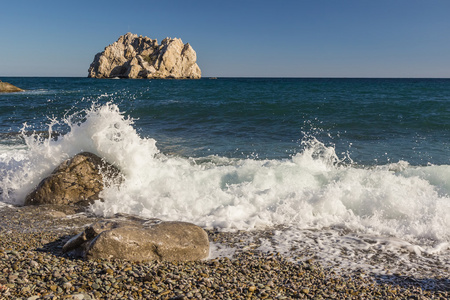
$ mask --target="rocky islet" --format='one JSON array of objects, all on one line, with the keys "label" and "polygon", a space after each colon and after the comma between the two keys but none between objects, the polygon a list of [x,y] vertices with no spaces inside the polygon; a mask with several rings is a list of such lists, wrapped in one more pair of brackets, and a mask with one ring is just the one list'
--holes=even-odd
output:
[{"label": "rocky islet", "polygon": [[180,38],[165,38],[159,46],[157,40],[146,37],[139,36],[128,32],[127,34],[120,36],[118,40],[109,46],[105,47],[104,51],[97,54],[92,62],[88,71],[88,77],[95,78],[128,78],[132,79],[141,78],[147,79],[162,78],[185,79],[197,79],[201,78],[201,71],[196,62],[197,58],[196,53],[189,43],[184,44]]}]

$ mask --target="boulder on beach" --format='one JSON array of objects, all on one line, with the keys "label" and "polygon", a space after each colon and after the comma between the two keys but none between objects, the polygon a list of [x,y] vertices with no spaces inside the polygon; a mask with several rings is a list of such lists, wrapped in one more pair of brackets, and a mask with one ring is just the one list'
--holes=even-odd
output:
[{"label": "boulder on beach", "polygon": [[92,62],[88,71],[88,77],[95,78],[146,78],[150,79],[155,78],[196,79],[201,78],[201,71],[196,62],[197,57],[195,51],[188,43],[184,44],[180,38],[165,38],[159,46],[157,40],[155,40],[129,33],[119,37],[116,42],[106,47],[104,51],[97,54]]},{"label": "boulder on beach", "polygon": [[8,93],[19,92],[23,91],[23,90],[7,82],[1,82],[0,80],[0,93]]},{"label": "boulder on beach", "polygon": [[94,201],[99,199],[99,193],[103,190],[104,186],[110,182],[119,183],[121,178],[119,169],[105,161],[96,155],[88,152],[83,152],[61,163],[49,176],[42,180],[39,184],[25,199],[25,205],[56,204],[73,204],[83,206],[87,206]]},{"label": "boulder on beach", "polygon": [[209,256],[209,242],[207,234],[203,229],[193,224],[184,222],[162,222],[157,219],[142,219],[135,217],[126,217],[124,218],[106,219],[98,222],[88,227],[81,233],[71,238],[63,247],[63,252],[68,253],[69,255],[81,257],[89,259],[123,259],[131,261],[151,261],[155,260],[176,261],[192,261],[204,259]]}]

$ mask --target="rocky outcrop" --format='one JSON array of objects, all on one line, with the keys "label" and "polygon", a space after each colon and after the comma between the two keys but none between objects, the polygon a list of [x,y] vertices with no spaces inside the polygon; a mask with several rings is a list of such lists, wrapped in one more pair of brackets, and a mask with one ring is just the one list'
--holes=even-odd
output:
[{"label": "rocky outcrop", "polygon": [[159,46],[157,40],[153,40],[147,37],[138,36],[135,34],[128,33],[119,37],[118,41],[106,47],[104,51],[96,55],[88,71],[88,77],[97,78],[154,78],[197,79],[201,77],[201,71],[196,62],[196,53],[188,43],[184,44],[181,39],[175,38],[165,38]]},{"label": "rocky outcrop", "polygon": [[0,93],[6,93],[19,92],[23,91],[23,90],[11,84],[6,82],[1,82],[0,80]]},{"label": "rocky outcrop", "polygon": [[56,168],[49,176],[42,180],[38,186],[25,198],[25,205],[54,204],[72,204],[85,206],[99,199],[99,193],[103,190],[105,183],[103,176],[109,177],[106,182],[120,182],[120,171],[114,166],[106,162],[94,154],[86,152],[83,152],[65,161]]},{"label": "rocky outcrop", "polygon": [[63,252],[68,253],[73,256],[77,256],[89,259],[123,259],[131,261],[146,261],[157,260],[180,261],[193,261],[207,258],[209,255],[209,242],[207,234],[203,229],[191,223],[179,222],[162,222],[157,219],[142,219],[135,217],[126,217],[121,219],[112,219],[99,221],[88,227],[82,232],[69,240],[63,247]]}]

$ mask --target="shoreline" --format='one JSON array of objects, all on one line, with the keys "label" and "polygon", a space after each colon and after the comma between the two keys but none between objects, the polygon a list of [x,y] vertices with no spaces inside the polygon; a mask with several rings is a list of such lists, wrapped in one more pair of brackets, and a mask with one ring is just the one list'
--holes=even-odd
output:
[{"label": "shoreline", "polygon": [[[166,262],[158,261],[138,263],[119,260],[90,260],[75,259],[62,254],[62,245],[72,236],[80,232],[82,228],[102,218],[77,211],[77,207],[65,206],[35,206],[13,207],[8,206],[0,208],[0,299],[20,298],[25,299],[200,299],[304,299],[312,297],[342,299],[377,299],[381,298],[400,299],[408,298],[419,299],[448,299],[450,295],[450,282],[448,278],[425,278],[397,275],[373,275],[362,271],[344,270],[338,271],[322,265],[321,261],[309,258],[301,261],[279,253],[258,251],[258,238],[272,235],[272,231],[236,232],[222,232],[207,230],[209,238],[213,244],[235,249],[233,258],[221,257],[195,262]],[[303,254],[299,251],[294,253],[297,258]]]}]

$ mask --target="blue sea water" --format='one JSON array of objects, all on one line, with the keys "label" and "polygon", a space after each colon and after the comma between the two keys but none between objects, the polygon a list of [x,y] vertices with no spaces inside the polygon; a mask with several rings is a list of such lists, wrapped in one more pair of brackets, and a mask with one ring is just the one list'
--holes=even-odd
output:
[{"label": "blue sea water", "polygon": [[90,209],[97,214],[108,215],[118,212],[193,222],[207,228],[252,230],[284,226],[290,229],[289,234],[280,234],[279,245],[288,249],[308,231],[312,241],[321,240],[319,252],[328,249],[327,258],[341,246],[346,249],[384,249],[440,256],[444,268],[450,267],[450,79],[240,78],[227,78],[192,80],[107,80],[83,78],[1,78],[24,89],[24,93],[0,94],[0,203],[22,204],[25,196],[62,161],[81,151],[92,151],[118,166],[124,172],[125,180],[120,187],[106,188],[101,195],[105,202],[96,202]]},{"label": "blue sea water", "polygon": [[[229,157],[242,158],[248,157],[276,159],[288,158],[303,149],[302,141],[313,136],[326,145],[335,145],[338,156],[345,153],[358,165],[375,165],[404,160],[413,165],[450,165],[450,79],[304,79],[262,78],[228,78],[193,80],[100,80],[84,78],[3,78],[24,88],[27,92],[16,94],[2,94],[0,100],[0,132],[4,143],[10,133],[19,132],[25,122],[31,126],[30,130],[46,131],[49,118],[62,118],[68,114],[90,107],[92,102],[103,104],[111,101],[117,104],[122,112],[135,119],[136,128],[141,136],[155,138],[161,151],[184,156],[200,157],[212,154]],[[66,128],[55,128],[64,134]]]}]

